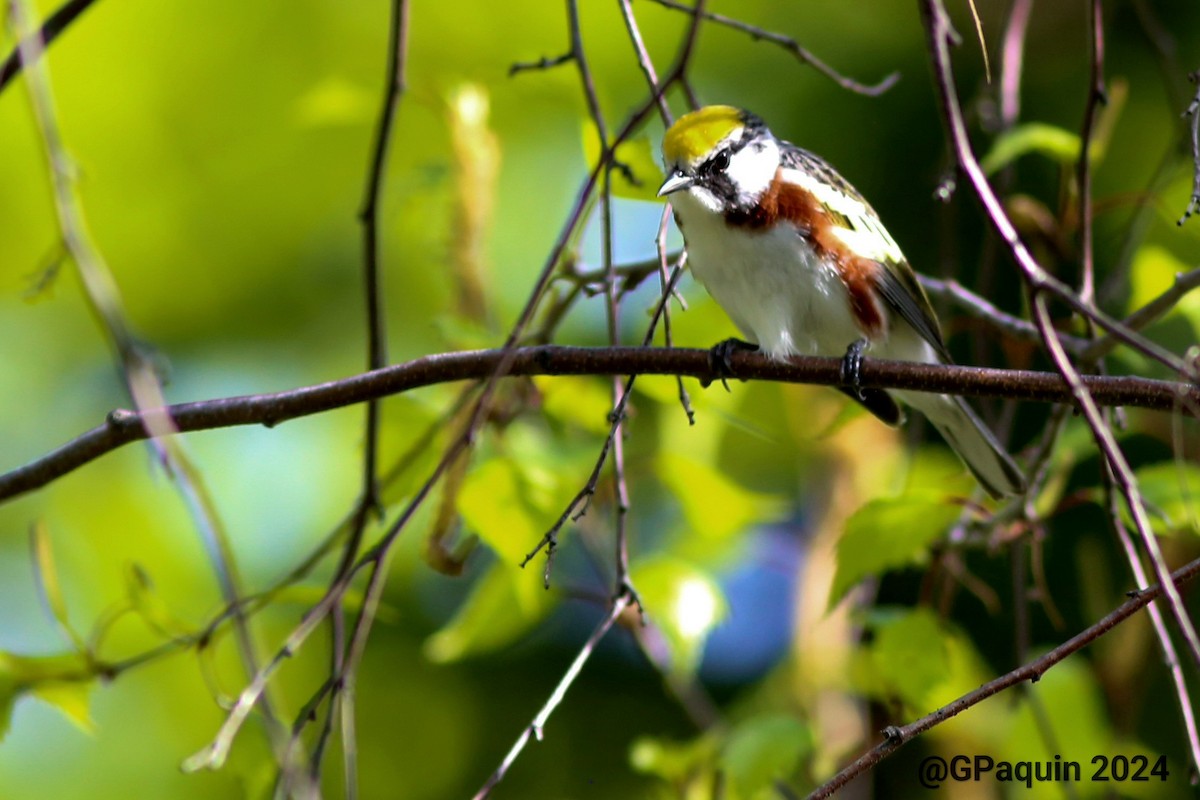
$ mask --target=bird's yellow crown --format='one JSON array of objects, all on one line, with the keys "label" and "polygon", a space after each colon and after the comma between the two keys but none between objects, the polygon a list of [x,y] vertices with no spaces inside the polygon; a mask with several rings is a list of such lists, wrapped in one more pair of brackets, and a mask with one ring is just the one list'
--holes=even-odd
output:
[{"label": "bird's yellow crown", "polygon": [[735,107],[723,105],[713,105],[682,115],[666,132],[663,142],[663,153],[668,165],[693,164],[711,152],[717,144],[745,125],[743,112]]}]

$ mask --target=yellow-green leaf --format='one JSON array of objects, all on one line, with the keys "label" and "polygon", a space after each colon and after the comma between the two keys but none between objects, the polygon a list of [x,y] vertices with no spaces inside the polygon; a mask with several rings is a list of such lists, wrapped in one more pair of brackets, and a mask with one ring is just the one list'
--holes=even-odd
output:
[{"label": "yellow-green leaf", "polygon": [[1200,533],[1200,467],[1190,463],[1180,463],[1171,461],[1147,466],[1136,471],[1135,475],[1155,533],[1166,534],[1187,530],[1192,533]]},{"label": "yellow-green leaf", "polygon": [[771,714],[751,718],[741,723],[731,732],[720,758],[721,765],[732,783],[738,798],[755,798],[759,796],[778,796],[774,791],[774,782],[787,779],[797,770],[801,758],[812,749],[812,738],[808,727],[794,717],[783,714]]},{"label": "yellow-green leaf", "polygon": [[495,563],[476,583],[467,599],[445,626],[427,639],[424,645],[425,655],[433,661],[441,663],[496,650],[513,642],[544,617],[556,602],[556,595],[544,589],[541,569],[536,564],[524,569],[505,563]]},{"label": "yellow-green leaf", "polygon": [[92,682],[46,682],[31,688],[31,694],[54,707],[62,713],[78,728],[89,735],[95,732],[95,723],[90,714],[89,699]]},{"label": "yellow-green leaf", "polygon": [[678,742],[656,737],[643,736],[636,739],[630,749],[630,763],[634,770],[644,774],[655,775],[674,785],[681,785],[694,778],[703,770],[711,771],[716,760],[717,738],[710,733],[701,735],[690,741]]},{"label": "yellow-green leaf", "polygon": [[[635,139],[624,141],[618,145],[614,154],[616,163],[612,170],[612,192],[614,196],[629,199],[658,201],[657,191],[665,178],[653,154],[653,149],[648,137],[642,136]],[[591,166],[598,164],[601,154],[601,144],[598,130],[592,121],[586,120],[583,127],[583,145],[587,163]]]},{"label": "yellow-green leaf", "polygon": [[710,541],[722,541],[757,524],[776,520],[784,513],[785,507],[782,498],[752,491],[742,487],[708,464],[691,460],[679,455],[668,453],[661,456],[658,463],[658,472],[661,480],[669,488],[680,503],[689,528],[688,534]]},{"label": "yellow-green leaf", "polygon": [[85,649],[82,639],[74,630],[70,624],[47,528],[41,520],[32,526],[30,537],[36,580],[43,600],[52,616],[78,650]]},{"label": "yellow-green leaf", "polygon": [[913,710],[929,708],[929,697],[950,672],[949,655],[944,643],[949,634],[933,612],[923,607],[884,617],[874,627],[875,637],[870,652],[874,673],[883,683],[883,693],[887,696],[898,698]]},{"label": "yellow-green leaf", "polygon": [[991,149],[979,163],[986,173],[991,174],[1001,170],[1021,156],[1031,153],[1040,153],[1060,163],[1068,164],[1077,160],[1081,145],[1080,137],[1073,132],[1045,123],[1032,122],[1016,126],[997,137]]},{"label": "yellow-green leaf", "polygon": [[87,709],[87,691],[95,677],[94,667],[77,652],[45,656],[25,656],[0,650],[0,739],[7,731],[13,705],[22,694],[30,693],[58,708],[82,729],[91,732],[94,727]]},{"label": "yellow-green leaf", "polygon": [[537,508],[531,497],[534,488],[528,485],[517,465],[507,458],[497,457],[487,461],[471,471],[464,483],[458,498],[458,508],[468,528],[490,546],[508,566],[518,565],[546,532],[553,520]]},{"label": "yellow-green leaf", "polygon": [[941,538],[949,527],[959,516],[961,509],[948,501],[941,493],[925,492],[910,492],[900,496],[871,501],[854,513],[847,522],[845,531],[838,543],[836,571],[830,594],[830,608],[839,603],[849,590],[865,577],[879,574],[891,569],[922,564],[926,562],[930,545]]},{"label": "yellow-green leaf", "polygon": [[606,435],[612,426],[609,419],[613,406],[611,384],[593,377],[573,376],[537,376],[533,380],[543,398],[542,409],[551,417],[576,426],[593,433]]}]

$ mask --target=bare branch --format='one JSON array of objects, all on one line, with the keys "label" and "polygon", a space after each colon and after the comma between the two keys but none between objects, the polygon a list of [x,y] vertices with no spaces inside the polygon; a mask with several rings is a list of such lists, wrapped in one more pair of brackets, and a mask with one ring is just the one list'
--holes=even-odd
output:
[{"label": "bare branch", "polygon": [[[792,38],[713,12],[703,11],[702,16],[707,20],[745,33],[755,40],[767,41],[780,46],[842,87],[850,91],[869,96],[878,96],[890,89],[899,79],[899,73],[891,73],[876,84],[866,85],[842,75],[818,58]],[[675,0],[652,0],[656,3],[664,7],[692,14],[695,9]]]},{"label": "bare branch", "polygon": [[1189,73],[1189,80],[1197,86],[1197,92],[1185,111],[1184,116],[1190,118],[1190,135],[1191,149],[1194,167],[1193,191],[1182,217],[1177,222],[1181,227],[1191,215],[1200,210],[1200,70]]},{"label": "bare branch", "polygon": [[[490,378],[502,367],[504,376],[553,375],[683,375],[710,382],[721,377],[712,373],[707,350],[675,348],[544,346],[437,354],[336,381],[281,392],[183,403],[140,413],[126,410],[110,411],[106,422],[29,464],[0,475],[0,501],[35,489],[125,444],[147,438],[145,418],[154,413],[167,414],[180,432],[258,424],[271,427],[284,421],[440,383]],[[862,386],[1059,403],[1071,401],[1071,394],[1061,378],[1051,373],[864,359]],[[1083,376],[1083,382],[1098,403],[1188,413],[1200,403],[1200,386],[1135,377]],[[737,353],[731,358],[738,378],[832,386],[840,385],[840,359],[798,355],[785,364],[754,353]]]},{"label": "bare branch", "polygon": [[489,796],[492,790],[504,777],[532,737],[541,742],[547,721],[564,698],[566,693],[577,678],[599,642],[632,601],[630,593],[622,593],[615,598],[607,615],[601,620],[562,677],[549,698],[530,724],[522,732],[499,766],[474,796],[474,800],[483,800]]},{"label": "bare branch", "polygon": [[[948,47],[953,38],[942,0],[922,0],[920,6],[942,110],[959,167],[966,173],[992,224],[1005,242],[1022,272],[1033,301],[1035,322],[1041,331],[1044,345],[1056,369],[1071,388],[1073,397],[1086,418],[1095,440],[1111,467],[1159,580],[1164,584],[1170,607],[1196,661],[1200,664],[1200,640],[1176,589],[1168,581],[1167,568],[1150,527],[1144,504],[1128,463],[1100,414],[1095,399],[1067,355],[1052,326],[1046,304],[1046,294],[1051,293],[1068,303],[1072,308],[1144,352],[1146,340],[1102,314],[1043,269],[1025,246],[973,154],[955,87]],[[1162,360],[1183,375],[1191,375],[1184,361],[1168,352]]]},{"label": "bare branch", "polygon": [[[1162,585],[1157,585],[1131,594],[1130,599],[1093,625],[1042,656],[987,683],[923,717],[902,727],[890,727],[884,731],[884,740],[863,755],[809,795],[809,800],[820,800],[831,796],[854,778],[870,769],[915,737],[974,706],[987,698],[1026,681],[1036,681],[1052,667],[1099,638],[1140,610],[1162,594]],[[1171,577],[1172,585],[1183,585],[1193,580],[1200,572],[1200,560],[1195,560],[1176,571]]]}]

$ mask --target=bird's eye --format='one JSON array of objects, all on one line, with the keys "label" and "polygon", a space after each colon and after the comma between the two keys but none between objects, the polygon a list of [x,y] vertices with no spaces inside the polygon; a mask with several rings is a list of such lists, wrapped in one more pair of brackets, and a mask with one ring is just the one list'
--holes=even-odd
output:
[{"label": "bird's eye", "polygon": [[730,158],[729,151],[723,149],[712,158],[709,163],[709,172],[714,174],[725,171],[730,166]]}]

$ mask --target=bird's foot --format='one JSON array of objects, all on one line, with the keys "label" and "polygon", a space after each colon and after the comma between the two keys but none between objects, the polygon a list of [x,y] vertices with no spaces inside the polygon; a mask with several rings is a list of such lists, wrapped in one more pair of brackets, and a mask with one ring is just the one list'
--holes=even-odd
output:
[{"label": "bird's foot", "polygon": [[[709,352],[709,367],[716,380],[719,380],[728,392],[727,378],[736,377],[732,368],[731,358],[734,353],[739,351],[748,352],[755,352],[759,350],[759,345],[735,338],[729,338],[713,346]],[[712,379],[702,380],[701,385],[706,388],[712,383]]]},{"label": "bird's foot", "polygon": [[865,399],[864,393],[861,386],[861,370],[863,355],[869,344],[868,340],[864,338],[852,342],[848,347],[842,361],[840,371],[841,382],[851,395],[860,401]]}]

